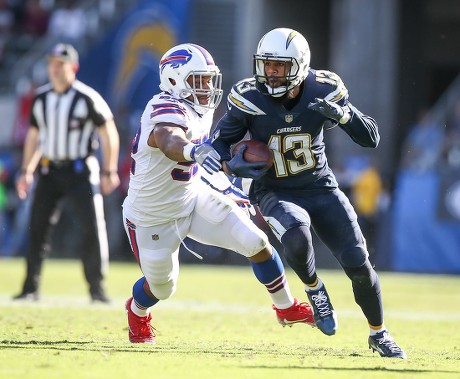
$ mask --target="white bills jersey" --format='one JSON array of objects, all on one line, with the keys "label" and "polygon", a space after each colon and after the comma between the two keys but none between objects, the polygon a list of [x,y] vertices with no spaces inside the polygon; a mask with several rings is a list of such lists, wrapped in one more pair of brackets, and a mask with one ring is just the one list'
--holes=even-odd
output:
[{"label": "white bills jersey", "polygon": [[149,226],[163,224],[190,215],[195,207],[197,186],[198,174],[198,165],[194,162],[176,162],[166,157],[160,149],[149,146],[147,142],[157,123],[171,123],[179,125],[185,130],[186,136],[190,141],[198,144],[208,138],[213,118],[213,110],[201,116],[197,113],[186,103],[164,92],[154,96],[148,103],[143,113],[140,126],[133,141],[131,154],[132,160],[128,193],[123,205],[125,215],[135,224],[141,226]]}]

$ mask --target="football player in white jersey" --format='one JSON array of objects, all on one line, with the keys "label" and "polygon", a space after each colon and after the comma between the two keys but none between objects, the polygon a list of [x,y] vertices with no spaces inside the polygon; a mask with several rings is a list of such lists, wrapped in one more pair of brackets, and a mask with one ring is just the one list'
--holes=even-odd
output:
[{"label": "football player in white jersey", "polygon": [[[187,236],[202,243],[232,250],[247,257],[251,263],[255,276],[268,290],[279,322],[283,325],[305,323],[314,326],[314,320],[311,308],[307,303],[301,303],[291,295],[282,264],[277,252],[272,249],[265,234],[250,220],[233,199],[238,199],[238,190],[232,186],[225,175],[221,171],[220,156],[207,141],[211,126],[214,112],[222,97],[221,74],[208,51],[196,44],[181,44],[167,51],[159,62],[160,86],[162,92],[156,95],[149,101],[141,118],[141,125],[133,140],[132,151],[132,163],[128,193],[123,205],[123,222],[134,254],[144,275],[133,286],[132,296],[126,303],[129,328],[129,340],[134,343],[155,343],[155,336],[152,330],[150,309],[160,300],[165,300],[175,292],[179,269],[178,255],[180,246]],[[207,180],[222,192],[205,184],[200,178],[200,172],[206,172]],[[249,204],[243,195],[238,201]]]}]

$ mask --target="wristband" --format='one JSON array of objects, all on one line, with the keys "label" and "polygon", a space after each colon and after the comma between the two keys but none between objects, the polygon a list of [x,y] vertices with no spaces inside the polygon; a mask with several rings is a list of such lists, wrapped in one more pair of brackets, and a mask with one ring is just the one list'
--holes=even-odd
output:
[{"label": "wristband", "polygon": [[193,143],[189,143],[183,147],[183,155],[186,161],[194,161],[194,160],[191,155],[193,150],[197,145]]}]

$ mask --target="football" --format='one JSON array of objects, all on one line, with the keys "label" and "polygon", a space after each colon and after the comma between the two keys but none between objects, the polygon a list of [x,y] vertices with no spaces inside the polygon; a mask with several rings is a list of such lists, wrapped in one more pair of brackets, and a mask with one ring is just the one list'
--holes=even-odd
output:
[{"label": "football", "polygon": [[250,139],[252,140],[244,140],[239,142],[233,146],[232,151],[232,156],[234,156],[240,149],[243,145],[247,145],[247,149],[244,151],[243,156],[244,160],[248,162],[265,162],[267,167],[271,167],[273,164],[273,153],[271,149],[264,143],[260,141]]}]

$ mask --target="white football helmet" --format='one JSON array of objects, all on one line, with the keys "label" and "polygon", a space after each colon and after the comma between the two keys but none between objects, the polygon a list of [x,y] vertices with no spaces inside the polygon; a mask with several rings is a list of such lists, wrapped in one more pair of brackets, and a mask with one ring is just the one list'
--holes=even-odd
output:
[{"label": "white football helmet", "polygon": [[[292,29],[286,28],[278,28],[272,30],[264,35],[259,42],[256,54],[253,56],[254,70],[254,76],[258,83],[264,84],[270,96],[280,97],[299,84],[307,77],[310,63],[310,51],[308,43],[302,34]],[[265,71],[265,60],[277,60],[286,62],[290,62],[292,66],[289,72],[281,78],[286,78],[288,85],[274,88],[268,85],[267,77]]]},{"label": "white football helmet", "polygon": [[[161,89],[183,100],[192,106],[198,114],[205,114],[208,110],[217,108],[222,98],[222,76],[219,69],[208,51],[199,45],[188,43],[178,45],[172,48],[165,53],[161,59],[159,64],[160,86]],[[208,104],[200,104],[199,99],[202,95],[207,96],[208,100]],[[212,77],[207,87],[203,87],[203,77]],[[191,86],[186,80],[191,76],[193,77]]]}]

